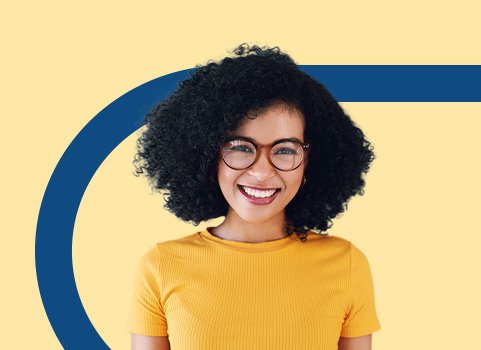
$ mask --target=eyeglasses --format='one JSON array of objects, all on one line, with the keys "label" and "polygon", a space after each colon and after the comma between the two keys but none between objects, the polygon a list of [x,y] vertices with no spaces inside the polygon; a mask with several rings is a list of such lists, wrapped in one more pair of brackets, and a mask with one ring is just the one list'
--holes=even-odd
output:
[{"label": "eyeglasses", "polygon": [[242,170],[248,168],[254,164],[258,159],[262,149],[266,148],[269,156],[268,158],[271,165],[277,169],[283,171],[292,171],[299,167],[307,156],[310,145],[307,143],[303,143],[295,139],[284,139],[278,140],[271,144],[265,145],[260,145],[253,142],[250,138],[238,136],[235,136],[227,140],[221,148],[221,153],[223,160],[227,166],[235,170]]}]

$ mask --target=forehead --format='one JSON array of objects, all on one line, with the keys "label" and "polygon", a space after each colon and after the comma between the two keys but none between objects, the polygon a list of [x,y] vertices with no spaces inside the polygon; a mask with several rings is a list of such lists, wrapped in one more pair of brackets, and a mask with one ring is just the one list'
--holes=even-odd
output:
[{"label": "forehead", "polygon": [[243,119],[240,126],[235,130],[228,134],[231,135],[249,137],[262,144],[274,142],[276,140],[284,138],[297,138],[303,141],[304,131],[304,119],[301,112],[295,109],[285,105],[275,105],[257,113],[253,116],[249,115]]}]

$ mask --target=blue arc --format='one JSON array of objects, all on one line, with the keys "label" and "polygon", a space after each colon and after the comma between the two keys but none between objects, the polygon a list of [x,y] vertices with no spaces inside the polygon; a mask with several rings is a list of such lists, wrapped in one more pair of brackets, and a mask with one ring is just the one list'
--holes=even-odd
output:
[{"label": "blue arc", "polygon": [[[190,70],[184,70],[161,77],[146,83],[121,96],[96,115],[79,133],[65,151],[53,172],[45,191],[40,208],[36,230],[35,259],[38,285],[45,310],[51,325],[62,346],[66,349],[109,349],[90,321],[82,305],[76,286],[73,269],[72,252],[72,243],[75,219],[81,199],[94,173],[107,156],[126,138],[143,125],[143,117],[156,103],[164,98],[177,87],[178,82],[188,78]],[[303,65],[301,69],[323,83],[339,101],[350,102],[481,102],[481,65],[452,66],[412,65],[407,66],[379,65],[358,66],[354,65],[333,65],[329,66]]]}]

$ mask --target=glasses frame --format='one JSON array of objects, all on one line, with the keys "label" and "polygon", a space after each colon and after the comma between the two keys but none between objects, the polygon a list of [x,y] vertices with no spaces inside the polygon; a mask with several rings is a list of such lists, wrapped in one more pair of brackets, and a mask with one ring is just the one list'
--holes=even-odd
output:
[{"label": "glasses frame", "polygon": [[[300,167],[304,163],[308,156],[310,148],[310,144],[301,142],[295,138],[289,138],[281,139],[277,140],[270,144],[258,144],[252,139],[248,137],[238,136],[233,136],[226,139],[226,140],[222,145],[220,151],[223,162],[230,168],[234,170],[244,170],[249,168],[255,164],[259,158],[261,153],[262,149],[267,149],[268,159],[269,163],[275,168],[280,171],[286,171],[284,172],[292,171]],[[250,143],[255,147],[256,151],[256,155],[254,159],[251,164],[245,167],[241,168],[235,168],[229,165],[226,161],[224,157],[223,147],[227,143],[234,140],[239,140],[246,141]],[[273,147],[278,144],[284,142],[291,142],[299,144],[302,148],[303,152],[301,162],[295,168],[287,170],[281,169],[274,165],[271,159],[271,152]]]}]

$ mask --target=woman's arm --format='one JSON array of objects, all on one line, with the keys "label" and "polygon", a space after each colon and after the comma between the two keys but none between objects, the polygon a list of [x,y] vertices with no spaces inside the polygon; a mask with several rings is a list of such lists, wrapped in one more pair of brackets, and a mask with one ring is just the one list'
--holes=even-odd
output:
[{"label": "woman's arm", "polygon": [[[170,344],[168,340],[168,336],[147,336],[136,334],[132,334],[131,341],[131,350],[170,350]],[[359,337],[353,337],[349,338],[345,337],[340,337],[338,344],[338,350],[371,350],[372,338],[372,334],[367,335]]]},{"label": "woman's arm", "polygon": [[357,337],[340,337],[338,344],[338,350],[371,350],[372,340],[372,334],[369,334],[369,335]]},{"label": "woman's arm", "polygon": [[170,344],[167,336],[148,336],[137,334],[132,334],[131,339],[131,350],[170,350]]}]

